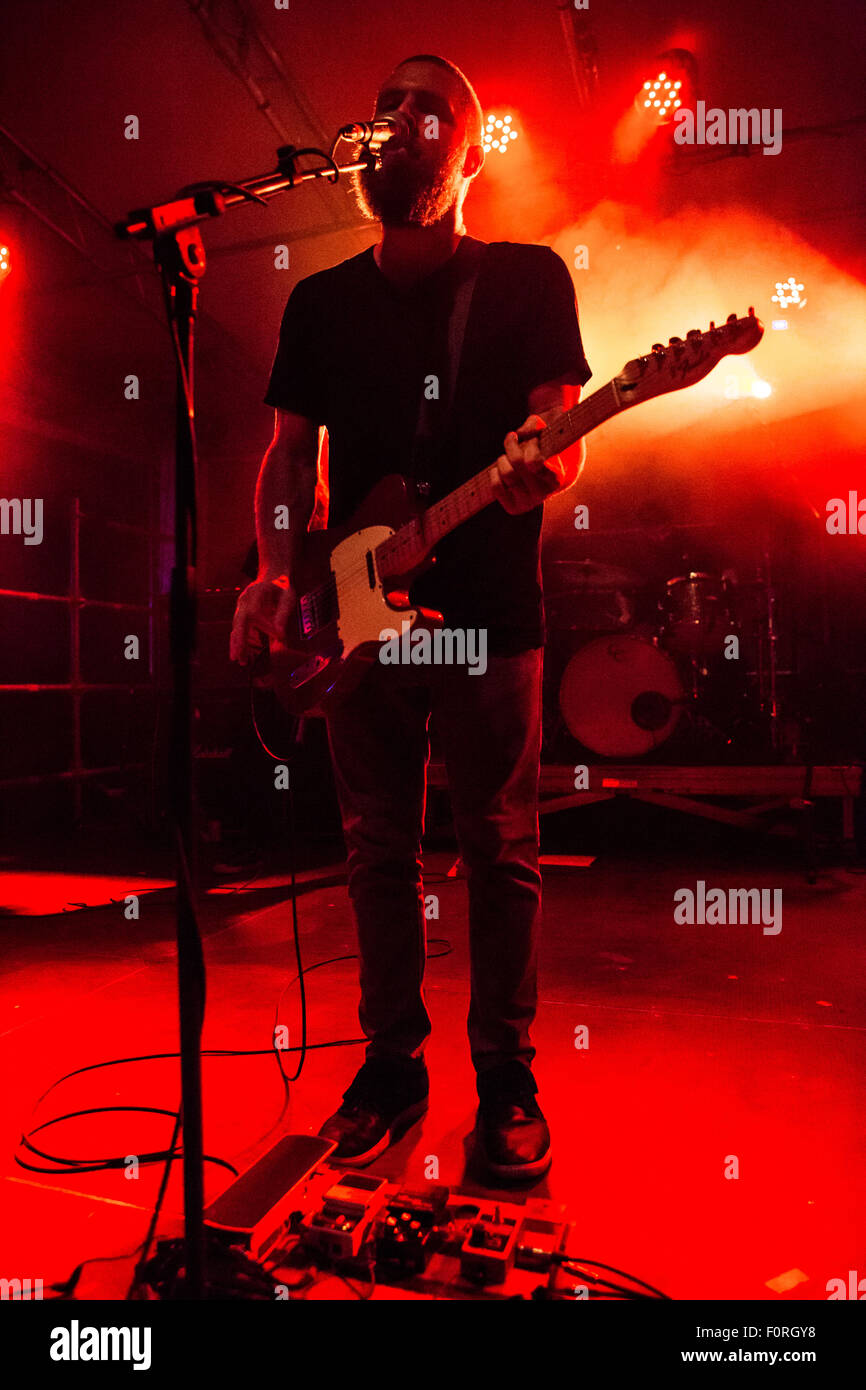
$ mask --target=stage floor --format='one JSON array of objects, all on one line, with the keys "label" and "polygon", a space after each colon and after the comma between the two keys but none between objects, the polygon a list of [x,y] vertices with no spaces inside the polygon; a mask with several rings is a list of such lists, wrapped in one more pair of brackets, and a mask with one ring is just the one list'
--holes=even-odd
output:
[{"label": "stage floor", "polygon": [[[636,1275],[678,1299],[827,1299],[827,1282],[862,1268],[866,1226],[866,1134],[860,1117],[866,1072],[866,877],[843,867],[823,868],[816,885],[805,884],[795,845],[776,844],[757,855],[732,831],[701,846],[686,842],[663,853],[629,845],[594,846],[590,867],[546,869],[535,1070],[553,1138],[554,1164],[546,1178],[523,1193],[564,1202],[581,1235],[582,1254]],[[177,1044],[171,891],[158,890],[140,899],[140,920],[127,920],[120,902],[53,917],[6,917],[0,1062],[5,1081],[0,1152],[2,1277],[43,1278],[46,1291],[83,1261],[131,1254],[144,1236],[162,1168],[50,1175],[26,1171],[13,1161],[21,1132],[61,1114],[104,1106],[153,1106],[170,1112],[178,1102],[177,1062],[160,1059],[83,1072],[52,1092],[33,1115],[37,1100],[62,1074],[113,1058],[171,1052]],[[244,1169],[284,1132],[313,1132],[336,1105],[362,1058],[362,1045],[311,1049],[282,1120],[283,1090],[270,1047],[277,1003],[294,1045],[301,1034],[291,927],[285,879],[277,876],[209,894],[201,907],[209,985],[204,1048],[261,1051],[262,1055],[204,1060],[205,1150]],[[444,847],[428,855],[426,892],[438,898],[438,918],[431,919],[426,996],[435,1029],[428,1047],[432,1100],[427,1118],[367,1171],[422,1187],[435,1155],[439,1182],[477,1194],[489,1191],[470,1160],[476,1098],[465,1033],[468,993],[466,884],[446,876],[455,852]],[[165,1148],[173,1128],[170,1116],[123,1112],[79,1117],[32,1136],[38,1149],[87,1161]],[[304,967],[355,952],[343,861],[301,873],[298,906]],[[674,893],[701,881],[710,887],[782,889],[782,930],[766,935],[761,925],[679,925],[674,918]],[[306,976],[309,1043],[358,1038],[355,960],[343,958]],[[77,1291],[80,1298],[122,1298],[133,1266],[129,1259],[87,1265]],[[180,1164],[170,1182],[161,1232],[175,1234],[181,1206]],[[232,1180],[225,1168],[205,1165],[208,1201]],[[309,1299],[356,1296],[330,1278],[308,1292]],[[112,897],[122,899],[128,880],[115,871]],[[770,1285],[784,1276],[794,1286],[781,1295]],[[580,1028],[588,1029],[588,1048],[574,1047]]]}]

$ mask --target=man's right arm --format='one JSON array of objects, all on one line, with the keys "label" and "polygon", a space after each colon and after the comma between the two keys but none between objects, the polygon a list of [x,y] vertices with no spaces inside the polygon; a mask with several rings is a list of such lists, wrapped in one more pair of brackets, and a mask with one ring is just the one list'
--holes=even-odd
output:
[{"label": "man's right arm", "polygon": [[[259,562],[258,577],[240,594],[233,624],[230,648],[232,659],[245,664],[261,645],[255,634],[262,632],[282,639],[295,601],[292,580],[299,551],[315,506],[318,450],[318,425],[307,417],[277,409],[274,438],[264,457],[256,486],[255,512]],[[288,527],[277,527],[278,508],[288,508]]]}]

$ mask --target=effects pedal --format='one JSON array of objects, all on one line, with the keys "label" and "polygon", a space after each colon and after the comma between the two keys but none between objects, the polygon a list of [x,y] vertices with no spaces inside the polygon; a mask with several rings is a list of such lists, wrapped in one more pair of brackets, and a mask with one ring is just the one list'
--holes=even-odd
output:
[{"label": "effects pedal", "polygon": [[447,1209],[449,1189],[443,1186],[434,1188],[427,1193],[405,1190],[397,1193],[380,1214],[375,1231],[377,1263],[394,1275],[409,1276],[421,1273],[425,1270],[434,1249],[434,1233],[437,1227],[448,1222]]},{"label": "effects pedal", "polygon": [[543,1272],[548,1270],[564,1247],[569,1228],[567,1223],[565,1206],[544,1199],[531,1199],[526,1203],[524,1216],[520,1225],[515,1256],[516,1268]]},{"label": "effects pedal", "polygon": [[303,1208],[306,1198],[306,1187],[318,1165],[325,1161],[336,1147],[336,1142],[309,1135],[291,1135],[284,1137],[213,1201],[204,1212],[204,1225],[232,1244],[241,1246],[255,1259],[261,1259],[269,1252],[290,1227],[293,1212]]},{"label": "effects pedal", "polygon": [[303,1217],[300,1227],[304,1247],[315,1248],[335,1261],[352,1258],[358,1255],[387,1196],[388,1180],[352,1172],[346,1172],[323,1194],[321,1207]]},{"label": "effects pedal", "polygon": [[502,1214],[498,1204],[493,1210],[480,1213],[477,1219],[472,1222],[460,1250],[460,1274],[468,1281],[478,1284],[502,1284],[514,1262],[520,1222],[516,1219]]}]

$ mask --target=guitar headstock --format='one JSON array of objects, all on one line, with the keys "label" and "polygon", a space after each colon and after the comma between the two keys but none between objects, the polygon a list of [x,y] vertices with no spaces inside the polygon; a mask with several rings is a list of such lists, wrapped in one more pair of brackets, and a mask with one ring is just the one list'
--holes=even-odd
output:
[{"label": "guitar headstock", "polygon": [[732,313],[723,325],[716,326],[711,322],[708,331],[690,330],[685,339],[671,338],[667,346],[655,343],[650,354],[630,361],[613,380],[623,406],[630,405],[695,384],[709,374],[718,362],[727,355],[744,353],[753,349],[763,337],[764,328],[751,307],[747,317],[738,318]]}]

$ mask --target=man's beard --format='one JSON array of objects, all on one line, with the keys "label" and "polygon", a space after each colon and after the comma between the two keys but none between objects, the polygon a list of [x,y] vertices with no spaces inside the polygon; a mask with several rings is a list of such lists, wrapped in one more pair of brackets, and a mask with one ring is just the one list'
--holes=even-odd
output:
[{"label": "man's beard", "polygon": [[458,149],[449,154],[439,166],[432,169],[428,162],[407,152],[398,152],[394,158],[386,156],[380,169],[376,171],[369,167],[353,175],[353,187],[360,209],[368,218],[380,220],[385,226],[432,226],[444,218],[458,197],[463,151]]}]

